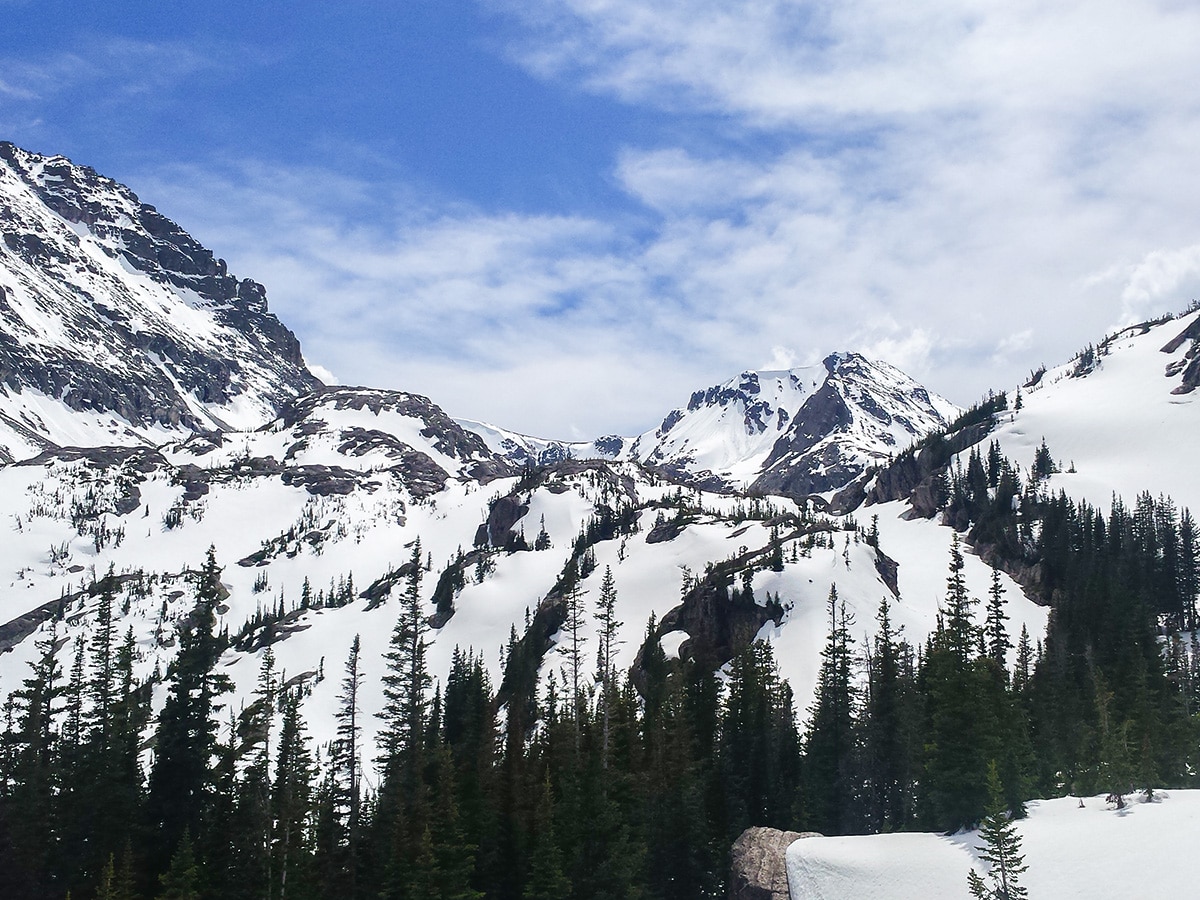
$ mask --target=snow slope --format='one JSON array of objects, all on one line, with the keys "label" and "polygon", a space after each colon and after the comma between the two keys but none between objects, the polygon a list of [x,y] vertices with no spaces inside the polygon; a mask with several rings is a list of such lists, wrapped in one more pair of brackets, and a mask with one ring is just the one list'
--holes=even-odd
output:
[{"label": "snow slope", "polygon": [[1115,492],[1131,505],[1141,491],[1171,496],[1178,506],[1200,512],[1200,467],[1197,463],[1197,443],[1200,439],[1200,392],[1178,393],[1188,363],[1195,359],[1197,340],[1184,339],[1170,353],[1163,350],[1188,329],[1200,333],[1200,310],[1151,327],[1137,326],[1118,333],[1094,349],[1094,368],[1079,359],[1047,371],[1034,386],[1021,388],[1022,410],[1014,412],[1015,392],[1009,394],[1010,412],[1005,414],[992,437],[999,441],[1005,455],[1028,468],[1043,438],[1062,471],[1049,479],[1048,487],[1055,492],[1061,489],[1106,511]]},{"label": "snow slope", "polygon": [[[86,589],[110,568],[131,579],[119,590],[118,629],[134,628],[142,677],[165,669],[174,652],[173,630],[194,602],[190,575],[214,546],[229,596],[218,610],[221,624],[236,636],[259,610],[295,609],[307,578],[312,592],[333,593],[352,578],[346,605],[291,613],[272,649],[280,672],[306,685],[305,713],[318,740],[332,738],[340,669],[355,634],[363,641],[364,711],[380,709],[382,657],[399,610],[396,590],[366,595],[407,561],[417,538],[431,566],[421,590],[430,617],[438,574],[460,551],[474,547],[495,498],[512,494],[518,481],[461,431],[436,429],[440,411],[413,395],[336,388],[296,407],[266,430],[219,436],[198,436],[152,451],[52,455],[39,462],[0,469],[9,539],[0,545],[0,633],[32,611],[47,611],[0,660],[0,693],[18,686],[62,596],[67,598],[59,639],[87,638],[98,599]],[[769,544],[768,522],[744,518],[739,497],[694,492],[691,499],[706,510],[672,540],[650,542],[659,504],[672,502],[680,489],[629,463],[569,466],[528,491],[516,491],[527,510],[516,524],[529,538],[544,524],[552,544],[548,551],[491,552],[493,568],[477,580],[469,570],[452,617],[434,634],[428,663],[436,678],[445,678],[455,647],[482,653],[495,685],[504,677],[501,648],[549,592],[570,555],[572,541],[601,505],[620,501],[641,507],[639,532],[595,545],[597,568],[582,584],[585,606],[593,605],[605,567],[612,566],[618,590],[619,666],[632,665],[651,614],[660,620],[679,603],[681,574]],[[792,682],[801,714],[810,705],[826,623],[825,599],[834,583],[856,620],[855,637],[869,639],[880,599],[891,597],[894,621],[917,643],[933,628],[946,570],[951,532],[928,521],[904,521],[902,503],[879,509],[881,545],[899,564],[899,599],[893,597],[875,569],[875,552],[835,519],[824,547],[787,542],[783,572],[756,571],[752,586],[760,603],[777,593],[785,613],[759,635],[775,644],[782,674]],[[250,697],[264,646],[254,640],[226,652],[222,664],[237,686],[234,709]],[[1025,622],[1035,636],[1044,630],[1045,614],[1006,579],[1014,630]],[[974,595],[984,597],[990,570],[970,556],[966,572]],[[663,647],[676,655],[692,636],[676,631],[662,635]],[[543,675],[559,668],[562,660],[552,651],[543,662]],[[594,623],[588,620],[583,636],[595,647]]]},{"label": "snow slope", "polygon": [[305,367],[296,338],[267,309],[263,286],[231,276],[219,259],[125,187],[62,157],[45,157],[0,142],[0,462],[30,457],[49,446],[154,445],[177,433],[206,429],[254,428],[272,419],[282,401],[321,384]]},{"label": "snow slope", "polygon": [[[1119,812],[1100,797],[1086,798],[1082,809],[1077,798],[1069,797],[1028,803],[1028,817],[1016,824],[1028,868],[1020,882],[1032,898],[1115,898],[1196,896],[1195,839],[1200,830],[1200,790],[1160,793],[1152,803],[1140,797]],[[792,844],[786,852],[791,900],[915,900],[967,898],[966,875],[972,865],[985,872],[977,856],[978,832],[969,832],[948,836],[929,834],[899,834],[803,839]]]},{"label": "snow slope", "polygon": [[753,485],[757,490],[801,496],[840,489],[869,466],[876,465],[957,415],[959,410],[890,365],[852,353],[836,353],[819,365],[782,370],[745,371],[723,383],[694,392],[686,405],[670,411],[657,428],[633,438],[606,436],[587,442],[560,442],[520,435],[489,424],[460,420],[462,426],[478,433],[493,451],[517,463],[547,464],[565,459],[635,460],[679,479],[710,490],[742,491]]}]

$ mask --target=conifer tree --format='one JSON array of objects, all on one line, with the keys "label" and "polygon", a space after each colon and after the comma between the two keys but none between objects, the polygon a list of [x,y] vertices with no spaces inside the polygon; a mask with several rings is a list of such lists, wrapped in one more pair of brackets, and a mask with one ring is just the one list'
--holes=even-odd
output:
[{"label": "conifer tree", "polygon": [[1012,645],[1005,624],[1009,618],[1005,611],[1004,590],[1000,577],[999,569],[993,565],[984,627],[987,653],[1002,670],[1006,670],[1007,654]]},{"label": "conifer tree", "polygon": [[471,883],[474,874],[477,846],[466,836],[458,807],[456,779],[452,756],[448,747],[440,742],[431,749],[434,757],[428,832],[430,836],[432,857],[435,865],[433,877],[438,892],[428,896],[451,900],[479,900],[483,895],[472,888]]},{"label": "conifer tree", "polygon": [[327,777],[324,838],[326,843],[319,848],[325,856],[326,893],[342,890],[353,896],[357,887],[361,805],[360,768],[360,707],[359,694],[363,677],[360,636],[355,634],[346,664],[336,719],[337,735],[332,748],[330,772]]},{"label": "conifer tree", "polygon": [[600,692],[600,702],[602,706],[602,768],[608,769],[611,708],[614,701],[615,685],[615,663],[616,649],[619,643],[617,633],[623,623],[617,620],[615,612],[617,597],[615,580],[610,566],[606,566],[596,609],[598,649],[597,657]]},{"label": "conifer tree", "polygon": [[188,830],[185,828],[168,868],[160,877],[161,889],[157,896],[157,900],[200,900],[200,871]]},{"label": "conifer tree", "polygon": [[164,849],[179,846],[184,833],[200,834],[211,796],[213,771],[210,763],[216,748],[216,723],[213,715],[220,707],[215,700],[233,687],[229,678],[215,669],[223,647],[215,631],[217,603],[220,599],[220,570],[216,565],[214,549],[210,547],[205,564],[198,576],[195,605],[189,618],[180,628],[179,651],[170,669],[172,684],[158,724],[154,764],[151,772],[148,803],[151,824],[158,830],[160,858],[165,858]]},{"label": "conifer tree", "polygon": [[944,620],[930,640],[920,675],[926,697],[926,762],[923,792],[930,826],[946,831],[973,824],[982,814],[987,801],[987,759],[1006,758],[1004,747],[1006,719],[1005,686],[993,662],[980,654],[980,632],[972,618],[973,599],[967,593],[963,571],[963,560],[956,535],[952,541],[946,600],[943,607]]},{"label": "conifer tree", "polygon": [[853,790],[852,769],[855,753],[853,718],[854,690],[852,684],[853,642],[850,633],[854,618],[847,614],[844,601],[840,601],[834,584],[827,599],[828,632],[823,650],[813,705],[810,711],[810,723],[804,746],[809,821],[813,829],[828,834],[843,834],[849,832]]},{"label": "conifer tree", "polygon": [[[730,844],[747,826],[756,824],[782,828],[791,827],[800,783],[798,767],[800,739],[796,728],[792,694],[789,686],[780,679],[772,648],[768,642],[755,641],[731,661],[728,689],[719,722],[719,746],[716,751],[726,802],[726,839]],[[698,753],[712,753],[703,738],[705,722],[698,720]]]},{"label": "conifer tree", "polygon": [[113,621],[113,613],[115,576],[112,564],[102,582],[95,624],[91,631],[91,678],[89,686],[90,718],[93,734],[92,743],[102,755],[106,753],[109,745],[109,730],[112,724],[111,709],[116,689],[116,670],[117,638]]},{"label": "conifer tree", "polygon": [[[421,772],[423,747],[429,710],[428,692],[432,685],[426,661],[429,626],[422,609],[421,583],[423,570],[421,566],[421,546],[419,538],[414,542],[407,585],[400,613],[392,633],[388,651],[384,655],[386,670],[383,679],[385,704],[379,715],[383,720],[381,770],[385,777],[398,775],[402,768],[406,770],[409,780]],[[410,781],[407,785],[410,795],[412,786]]]},{"label": "conifer tree", "polygon": [[578,583],[578,576],[569,579],[564,598],[566,613],[562,628],[566,634],[566,639],[559,644],[558,651],[567,659],[567,669],[571,685],[572,719],[576,722],[575,733],[575,743],[578,750],[580,735],[580,723],[583,717],[584,698],[582,681],[583,673],[583,647],[587,640],[583,632],[586,622],[583,605],[583,593]]},{"label": "conifer tree", "polygon": [[1034,662],[1030,638],[1026,625],[1022,623],[1022,628],[1017,650],[1017,660],[1013,675],[1013,691],[1019,693],[1025,691],[1029,684]]},{"label": "conifer tree", "polygon": [[947,592],[944,605],[945,625],[945,637],[948,649],[952,652],[959,666],[964,668],[974,656],[977,645],[978,630],[973,621],[973,608],[977,601],[969,595],[964,574],[964,561],[957,532],[952,537],[949,572],[947,580]]},{"label": "conifer tree", "polygon": [[312,781],[316,772],[300,712],[298,694],[289,694],[285,703],[272,790],[272,807],[274,814],[272,857],[272,894],[280,900],[286,900],[291,893],[290,884],[306,875],[312,798]]},{"label": "conifer tree", "polygon": [[865,825],[871,832],[894,832],[912,824],[914,813],[914,800],[919,741],[919,696],[916,688],[911,649],[891,623],[889,602],[884,598],[877,613],[878,629],[868,657],[867,694],[860,727],[863,757],[863,777],[865,784]]},{"label": "conifer tree", "polygon": [[60,821],[56,801],[61,773],[57,764],[58,736],[55,724],[63,691],[58,657],[57,627],[53,622],[45,636],[34,643],[38,656],[31,664],[31,674],[12,696],[8,713],[9,729],[5,736],[7,760],[6,783],[3,810],[8,820],[8,847],[0,847],[0,884],[7,882],[14,896],[42,897],[57,879],[55,869]]},{"label": "conifer tree", "polygon": [[974,900],[1023,900],[1029,893],[1018,881],[1028,868],[1021,850],[1021,840],[1009,816],[996,764],[993,760],[989,765],[988,776],[989,804],[979,834],[984,843],[978,847],[981,859],[989,868],[986,882],[973,867],[968,873],[968,888]]},{"label": "conifer tree", "polygon": [[533,818],[533,844],[530,856],[530,870],[524,894],[525,900],[560,900],[571,895],[571,884],[564,874],[562,854],[559,847],[554,827],[553,800],[548,771],[542,784]]},{"label": "conifer tree", "polygon": [[432,683],[426,660],[429,625],[423,613],[421,587],[423,572],[419,537],[413,545],[406,588],[399,613],[384,660],[386,667],[382,680],[384,688],[384,706],[378,715],[385,721],[380,737],[381,753],[378,763],[380,782],[374,841],[385,881],[385,893],[398,894],[412,874],[407,868],[418,849],[428,823],[426,768],[430,738],[430,700],[428,694]]}]

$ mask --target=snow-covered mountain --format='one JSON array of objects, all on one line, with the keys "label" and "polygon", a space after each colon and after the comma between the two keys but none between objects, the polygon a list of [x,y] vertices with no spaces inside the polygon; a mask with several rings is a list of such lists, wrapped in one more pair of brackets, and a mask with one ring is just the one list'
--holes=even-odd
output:
[{"label": "snow-covered mountain", "polygon": [[[635,665],[651,614],[664,651],[720,664],[755,637],[772,641],[801,711],[810,705],[825,629],[825,600],[834,584],[861,631],[870,634],[880,599],[893,598],[893,620],[918,645],[936,625],[951,535],[936,519],[913,517],[906,490],[859,492],[876,503],[852,517],[820,513],[807,498],[876,476],[870,472],[958,411],[889,365],[842,352],[811,368],[743,374],[694,395],[651,432],[576,444],[548,441],[452,418],[432,400],[405,392],[323,386],[305,369],[295,337],[266,310],[262,286],[232,278],[218,259],[125,188],[85,168],[0,144],[0,446],[0,513],[10,528],[0,554],[0,697],[20,685],[38,638],[56,618],[59,639],[87,638],[106,571],[116,576],[122,630],[134,629],[140,677],[163,672],[176,650],[175,627],[192,609],[194,573],[212,546],[228,593],[218,612],[232,639],[222,661],[244,702],[253,689],[260,656],[270,644],[286,679],[305,686],[305,715],[318,737],[331,736],[338,689],[335,672],[356,634],[362,636],[365,712],[379,708],[382,661],[418,539],[423,560],[421,595],[434,635],[428,663],[435,677],[444,677],[456,647],[482,652],[495,686],[511,678],[505,648],[513,634],[546,674],[560,665],[554,651],[563,614],[562,574],[582,565],[585,603],[592,604],[607,566],[619,591],[617,665]],[[1197,319],[1197,315],[1120,335],[1022,390],[1023,408],[995,423],[1003,449],[1025,465],[1044,435],[1056,457],[1078,469],[1051,480],[1070,492],[1161,491],[1197,506],[1191,447],[1196,433]],[[1047,613],[1005,576],[1012,626],[1043,634]],[[985,596],[991,570],[969,554],[964,574],[974,595]],[[878,548],[862,540],[865,515],[877,516]]]},{"label": "snow-covered mountain", "polygon": [[462,427],[479,435],[493,452],[520,466],[529,465],[535,466],[552,464],[570,459],[587,460],[597,459],[612,460],[623,458],[626,447],[631,440],[614,434],[589,441],[570,442],[535,437],[512,431],[493,424],[466,419],[457,420]]},{"label": "snow-covered mountain", "polygon": [[828,356],[821,365],[783,370],[745,371],[721,384],[694,392],[686,405],[670,411],[657,428],[632,438],[607,436],[588,442],[560,442],[519,435],[488,424],[464,421],[460,424],[480,434],[494,451],[518,463],[544,464],[567,458],[635,460],[686,483],[718,491],[752,490],[798,497],[834,491],[955,417],[961,410],[890,365],[853,353],[839,353]]},{"label": "snow-covered mountain", "polygon": [[181,432],[257,427],[272,418],[282,402],[321,383],[306,369],[296,337],[268,311],[263,285],[228,274],[225,263],[124,186],[62,157],[40,156],[0,142],[0,460],[20,459],[52,446],[153,445]]},{"label": "snow-covered mountain", "polygon": [[923,436],[947,424],[961,411],[948,401],[932,393],[893,366],[852,353],[838,353],[824,359],[824,369],[829,373],[792,419],[786,434],[773,446],[753,487],[760,492],[799,496],[836,490],[860,475],[865,469],[882,464]]},{"label": "snow-covered mountain", "polygon": [[[1010,411],[1001,417],[994,435],[1006,456],[1031,467],[1036,451],[1044,440],[1060,471],[1050,477],[1049,486],[1107,510],[1114,493],[1130,503],[1143,491],[1172,497],[1179,506],[1200,512],[1200,465],[1197,461],[1197,442],[1200,432],[1200,309],[1185,315],[1124,329],[1089,347],[1066,364],[1034,374],[1024,385],[1010,391]],[[1021,398],[1021,410],[1015,410],[1017,393]]]},{"label": "snow-covered mountain", "polygon": [[687,404],[668,412],[657,429],[645,433],[631,441],[626,455],[675,475],[714,488],[746,489],[758,476],[777,442],[785,436],[828,373],[820,366],[773,371],[746,371],[721,384],[693,392]]}]

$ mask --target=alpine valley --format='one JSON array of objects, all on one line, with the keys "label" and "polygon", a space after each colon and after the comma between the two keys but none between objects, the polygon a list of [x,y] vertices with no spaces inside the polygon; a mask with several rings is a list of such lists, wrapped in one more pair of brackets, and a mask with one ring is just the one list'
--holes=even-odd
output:
[{"label": "alpine valley", "polygon": [[307,367],[297,338],[268,309],[265,287],[227,272],[226,264],[125,187],[84,166],[1,143],[0,160],[0,699],[7,698],[0,762],[0,893],[8,897],[618,897],[787,896],[753,864],[765,845],[735,840],[752,826],[833,834],[955,829],[977,823],[998,791],[1014,810],[1031,798],[1188,786],[1198,760],[1197,548],[1200,310],[1111,333],[1070,360],[961,410],[883,361],[836,351],[815,367],[743,373],[693,394],[647,433],[565,443],[453,417],[432,399],[400,391],[323,384]]}]

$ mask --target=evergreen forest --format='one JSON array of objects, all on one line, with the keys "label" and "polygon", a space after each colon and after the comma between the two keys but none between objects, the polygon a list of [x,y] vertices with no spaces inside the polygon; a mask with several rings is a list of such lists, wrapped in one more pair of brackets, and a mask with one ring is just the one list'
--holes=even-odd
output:
[{"label": "evergreen forest", "polygon": [[[1043,477],[1055,468],[1049,450],[1024,478],[994,445],[941,468],[937,486],[947,540],[945,592],[936,633],[916,645],[891,624],[892,599],[881,597],[872,639],[865,643],[834,589],[826,600],[828,628],[812,707],[800,710],[766,643],[750,643],[720,673],[665,656],[649,622],[636,678],[613,665],[619,585],[607,570],[596,601],[569,590],[564,632],[546,678],[498,693],[475,649],[461,648],[444,683],[435,683],[427,668],[421,544],[415,545],[388,652],[381,740],[372,759],[364,751],[359,644],[344,648],[336,740],[321,748],[307,735],[299,689],[281,680],[267,647],[253,703],[234,712],[218,662],[231,638],[217,627],[220,569],[212,551],[193,579],[193,612],[180,627],[164,705],[151,716],[151,685],[134,678],[134,640],[115,628],[113,579],[99,580],[100,616],[88,642],[65,643],[50,628],[27,677],[5,704],[0,757],[0,896],[33,900],[241,900],[349,900],[419,898],[447,900],[678,900],[726,896],[730,845],[753,824],[832,835],[917,830],[953,831],[982,821],[998,791],[1017,816],[1029,798],[1141,791],[1187,785],[1200,764],[1200,648],[1197,625],[1200,561],[1195,520],[1167,498],[1146,495],[1100,510],[1045,491]],[[1011,633],[1000,570],[1013,574],[1052,609],[1045,636]],[[962,574],[965,552],[976,552],[996,568],[987,596],[971,596]],[[578,641],[582,617],[596,621],[596,647]],[[873,528],[862,537],[885,553]]]}]

